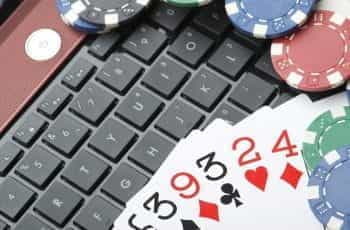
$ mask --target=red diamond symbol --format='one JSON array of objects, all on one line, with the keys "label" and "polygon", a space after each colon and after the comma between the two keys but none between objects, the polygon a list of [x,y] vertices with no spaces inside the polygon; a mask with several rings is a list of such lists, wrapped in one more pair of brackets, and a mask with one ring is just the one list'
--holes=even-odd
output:
[{"label": "red diamond symbol", "polygon": [[219,221],[219,212],[218,207],[216,204],[199,200],[200,212],[199,216],[203,218],[214,219],[212,220]]},{"label": "red diamond symbol", "polygon": [[299,170],[289,163],[288,162],[281,177],[281,179],[288,183],[290,185],[295,189],[296,189],[303,174],[303,172]]}]

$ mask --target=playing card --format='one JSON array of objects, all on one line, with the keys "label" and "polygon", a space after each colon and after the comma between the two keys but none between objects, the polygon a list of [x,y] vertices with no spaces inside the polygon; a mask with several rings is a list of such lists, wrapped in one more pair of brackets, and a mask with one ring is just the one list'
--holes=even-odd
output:
[{"label": "playing card", "polygon": [[[243,149],[244,151],[237,160],[239,165],[253,165],[254,167],[234,174],[232,181],[238,181],[234,185],[229,188],[231,192],[233,187],[239,191],[240,197],[240,202],[245,202],[245,205],[241,207],[237,220],[230,227],[237,227],[247,229],[252,229],[263,225],[267,229],[277,229],[281,228],[286,229],[320,229],[320,226],[312,215],[308,207],[307,202],[305,187],[307,183],[307,174],[301,156],[299,147],[303,137],[303,131],[312,119],[320,113],[335,106],[342,106],[347,104],[347,102],[345,94],[340,94],[312,104],[307,100],[302,99],[302,96],[287,103],[275,110],[271,119],[265,119],[265,123],[259,123],[259,122],[248,124],[243,123],[233,128],[228,126],[224,122],[218,121],[207,129],[217,129],[217,133],[226,133],[223,136],[217,135],[217,138],[224,142],[225,137],[230,144],[217,144],[220,146],[230,146],[221,152],[229,152],[233,145],[236,150]],[[246,216],[253,216],[255,221],[246,221]],[[254,187],[264,192],[264,194],[256,194]],[[236,135],[231,133],[240,133],[240,137],[235,138]],[[253,126],[253,132],[246,132]],[[217,200],[212,193],[211,194],[212,199]],[[259,130],[263,131],[263,133],[255,132]],[[245,197],[248,201],[242,201]],[[226,132],[223,126],[227,127]],[[271,148],[264,148],[269,145]],[[239,180],[244,177],[246,180]],[[204,226],[208,226],[207,222]],[[239,144],[242,145],[239,149]],[[232,135],[225,135],[229,133]],[[272,139],[267,136],[273,137]],[[255,161],[258,165],[254,164]]]},{"label": "playing card", "polygon": [[[225,229],[254,229],[263,226],[267,229],[322,229],[322,227],[313,216],[307,205],[307,201],[301,194],[307,181],[307,174],[299,151],[292,143],[284,145],[284,141],[291,142],[287,132],[276,122],[276,118],[286,116],[282,111],[286,108],[296,112],[312,103],[304,96],[299,96],[267,117],[260,116],[247,122],[243,122],[233,127],[222,121],[216,121],[217,124],[208,127],[208,132],[216,133],[217,142],[215,150],[211,149],[216,154],[210,165],[216,168],[216,172],[212,172],[213,177],[219,177],[221,171],[219,163],[224,164],[228,169],[227,175],[219,180],[206,182],[197,198],[187,201],[178,217],[162,225],[164,229],[168,226],[179,226],[173,229],[181,229],[181,223],[177,219],[196,220],[197,225],[210,229],[217,227]],[[284,160],[289,154],[292,160]],[[212,131],[217,128],[217,132]]]},{"label": "playing card", "polygon": [[[313,103],[304,95],[295,98],[274,110],[264,108],[233,127],[221,120],[216,120],[202,132],[197,131],[179,144],[160,168],[148,185],[129,202],[121,217],[116,220],[114,229],[213,229],[218,227],[224,229],[253,229],[257,228],[272,229],[323,229],[313,216],[307,204],[305,189],[307,181],[307,173],[300,152],[303,131],[311,120],[319,113],[332,107],[346,105],[347,101],[344,93],[328,99]],[[136,223],[139,228],[133,227],[132,223]]]},{"label": "playing card", "polygon": [[[203,141],[203,133],[196,131],[191,133],[188,137],[180,142],[162,165],[150,182],[133,198],[128,202],[126,210],[122,214],[115,222],[115,229],[134,229],[129,222],[131,218],[141,226],[151,227],[150,226],[160,229],[159,226],[160,221],[165,221],[159,219],[157,214],[145,208],[148,204],[150,198],[157,196],[157,199],[161,199],[163,205],[161,210],[157,210],[161,213],[173,213],[168,210],[173,208],[173,204],[180,208],[183,201],[182,197],[174,193],[174,190],[171,186],[171,177],[175,178],[175,183],[181,187],[178,179],[183,179],[190,178],[197,183],[201,183],[198,181],[206,176],[202,175],[197,176],[198,172],[194,168],[194,162],[196,153],[201,153],[209,149],[209,142]],[[266,114],[270,112],[270,108],[267,107],[260,110],[248,119],[252,119],[259,114]],[[196,188],[192,187],[190,190],[184,191],[188,194],[196,195]],[[175,177],[173,176],[177,174],[181,176]],[[185,176],[190,175],[189,178]]]},{"label": "playing card", "polygon": [[[126,206],[126,209],[122,213],[115,221],[114,226],[114,230],[141,229],[159,229],[160,224],[159,223],[161,220],[155,211],[148,209],[149,205],[146,201],[151,197],[147,197],[143,199],[138,199],[138,196],[142,196],[145,190],[154,189],[159,187],[155,184],[156,174],[149,183],[134,197],[130,199]],[[177,145],[172,152],[172,154],[180,155],[185,147],[196,142],[202,133],[202,132],[197,130],[192,132],[186,139],[182,139]],[[176,205],[172,200],[163,200],[162,211],[164,206],[168,209],[164,212],[170,212],[169,216]],[[158,172],[164,168],[164,163],[158,171]],[[162,195],[161,193],[160,197],[167,197]],[[160,199],[159,197],[156,199]],[[164,161],[167,162],[168,160]]]}]

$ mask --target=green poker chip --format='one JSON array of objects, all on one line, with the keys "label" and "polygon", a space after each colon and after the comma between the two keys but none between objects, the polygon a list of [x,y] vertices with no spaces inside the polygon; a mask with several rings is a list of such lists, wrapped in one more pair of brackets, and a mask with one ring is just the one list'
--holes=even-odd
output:
[{"label": "green poker chip", "polygon": [[180,7],[195,7],[204,6],[209,4],[214,1],[212,0],[163,0],[163,1],[172,5],[174,5]]},{"label": "green poker chip", "polygon": [[312,172],[327,153],[338,149],[343,146],[350,144],[350,106],[341,107],[329,110],[318,117],[312,122],[305,132],[303,141],[302,154],[307,167],[309,172]]}]

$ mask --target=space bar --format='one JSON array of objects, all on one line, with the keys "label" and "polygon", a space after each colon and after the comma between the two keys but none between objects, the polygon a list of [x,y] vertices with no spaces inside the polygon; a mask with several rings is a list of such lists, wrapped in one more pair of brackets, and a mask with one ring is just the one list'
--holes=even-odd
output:
[{"label": "space bar", "polygon": [[85,35],[74,31],[63,23],[55,7],[55,1],[25,0],[21,4],[5,23],[0,28],[0,128],[0,135],[4,132],[21,112],[36,93],[47,83],[62,64],[80,44],[84,40]]}]

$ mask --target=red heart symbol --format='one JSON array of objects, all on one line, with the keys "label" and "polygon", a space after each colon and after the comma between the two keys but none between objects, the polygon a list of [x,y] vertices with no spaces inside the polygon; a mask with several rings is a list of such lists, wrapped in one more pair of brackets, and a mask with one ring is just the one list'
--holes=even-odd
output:
[{"label": "red heart symbol", "polygon": [[254,170],[247,170],[245,174],[245,178],[252,184],[258,188],[263,191],[265,191],[265,187],[267,182],[268,176],[268,172],[266,168],[267,167],[258,167]]}]

